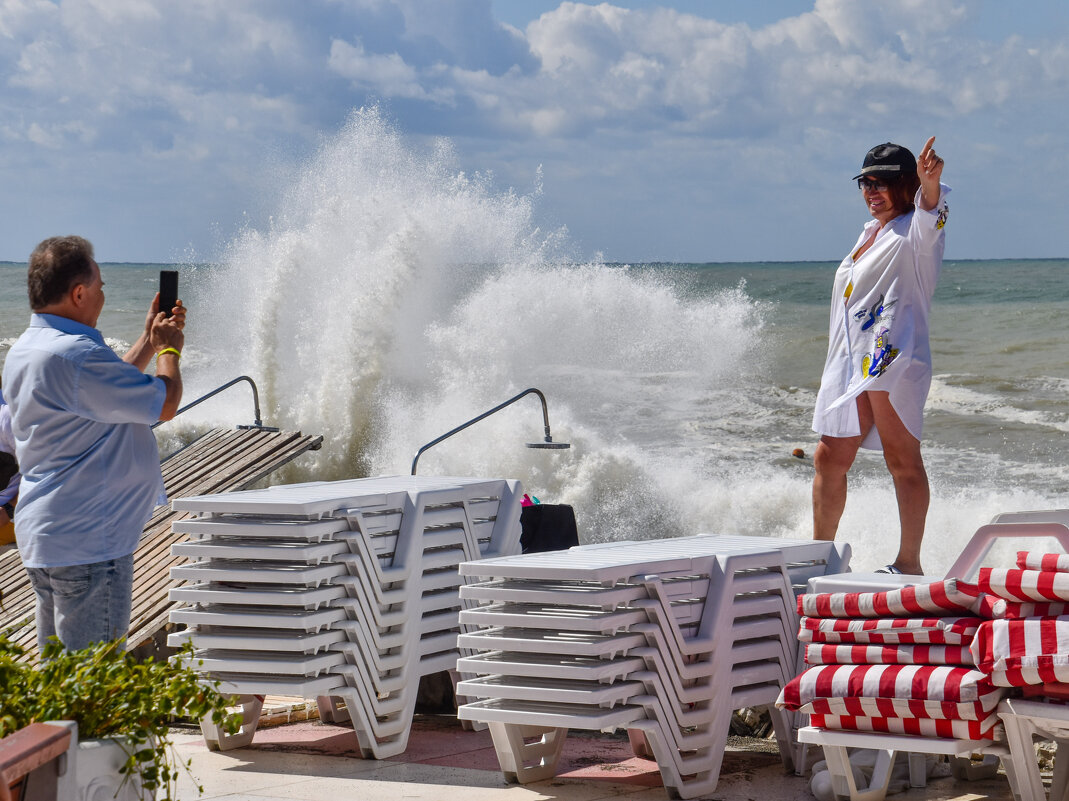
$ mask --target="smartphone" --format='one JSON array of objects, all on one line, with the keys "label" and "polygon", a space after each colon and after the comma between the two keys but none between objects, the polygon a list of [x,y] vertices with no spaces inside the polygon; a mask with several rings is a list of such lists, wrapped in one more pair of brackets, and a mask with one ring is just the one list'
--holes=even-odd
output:
[{"label": "smartphone", "polygon": [[160,270],[160,289],[159,310],[164,312],[169,318],[178,298],[178,271],[170,270]]}]

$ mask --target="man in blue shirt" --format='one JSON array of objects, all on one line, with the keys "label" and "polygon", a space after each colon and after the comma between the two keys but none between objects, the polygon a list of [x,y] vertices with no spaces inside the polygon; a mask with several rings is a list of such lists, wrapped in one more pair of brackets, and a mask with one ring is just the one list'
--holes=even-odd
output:
[{"label": "man in blue shirt", "polygon": [[[7,354],[2,383],[10,407],[17,454],[22,476],[18,509],[17,543],[35,593],[38,645],[55,634],[69,650],[81,649],[90,643],[125,637],[130,620],[134,552],[143,527],[157,504],[165,502],[157,447],[150,424],[173,418],[183,393],[178,361],[184,341],[185,310],[180,301],[168,315],[158,310],[159,295],[152,301],[142,334],[122,359],[106,345],[96,326],[104,303],[103,280],[90,243],[76,236],[49,238],[36,247],[29,260],[28,283],[31,324]],[[156,355],[156,377],[143,373]]]}]

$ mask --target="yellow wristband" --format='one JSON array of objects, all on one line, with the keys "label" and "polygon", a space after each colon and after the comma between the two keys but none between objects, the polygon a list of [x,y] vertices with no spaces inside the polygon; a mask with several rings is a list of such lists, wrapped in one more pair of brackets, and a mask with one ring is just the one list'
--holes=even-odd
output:
[{"label": "yellow wristband", "polygon": [[177,358],[181,359],[181,352],[175,348],[171,347],[163,349],[157,353],[157,357],[161,356],[168,353],[172,353],[176,355]]}]

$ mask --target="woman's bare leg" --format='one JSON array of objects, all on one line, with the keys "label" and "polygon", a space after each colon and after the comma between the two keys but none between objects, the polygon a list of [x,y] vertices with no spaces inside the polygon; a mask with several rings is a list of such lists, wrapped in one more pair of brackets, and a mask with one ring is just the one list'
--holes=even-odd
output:
[{"label": "woman's bare leg", "polygon": [[901,531],[899,552],[893,565],[906,574],[922,574],[920,552],[930,498],[929,482],[923,463],[919,441],[906,428],[891,404],[887,392],[868,392],[869,400],[878,432],[882,443],[885,461],[893,479],[898,504]]},{"label": "woman's bare leg", "polygon": [[822,436],[814,455],[815,475],[813,485],[813,504],[814,538],[820,540],[834,540],[845,505],[847,494],[847,474],[853,462],[861,442],[873,424],[872,411],[866,395],[862,394],[856,400],[862,434],[854,437],[840,437]]}]

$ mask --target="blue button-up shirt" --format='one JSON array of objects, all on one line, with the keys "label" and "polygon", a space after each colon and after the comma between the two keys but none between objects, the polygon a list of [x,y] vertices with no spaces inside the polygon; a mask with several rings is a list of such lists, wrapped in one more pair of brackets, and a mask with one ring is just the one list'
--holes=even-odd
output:
[{"label": "blue button-up shirt", "polygon": [[144,525],[157,503],[165,502],[157,445],[149,425],[159,420],[166,392],[163,382],[122,361],[104,341],[100,331],[67,318],[46,314],[33,314],[30,325],[7,354],[3,372],[3,389],[11,409],[17,456],[22,473],[16,537],[23,563],[28,567],[58,567],[104,561],[126,556],[134,552]]}]

